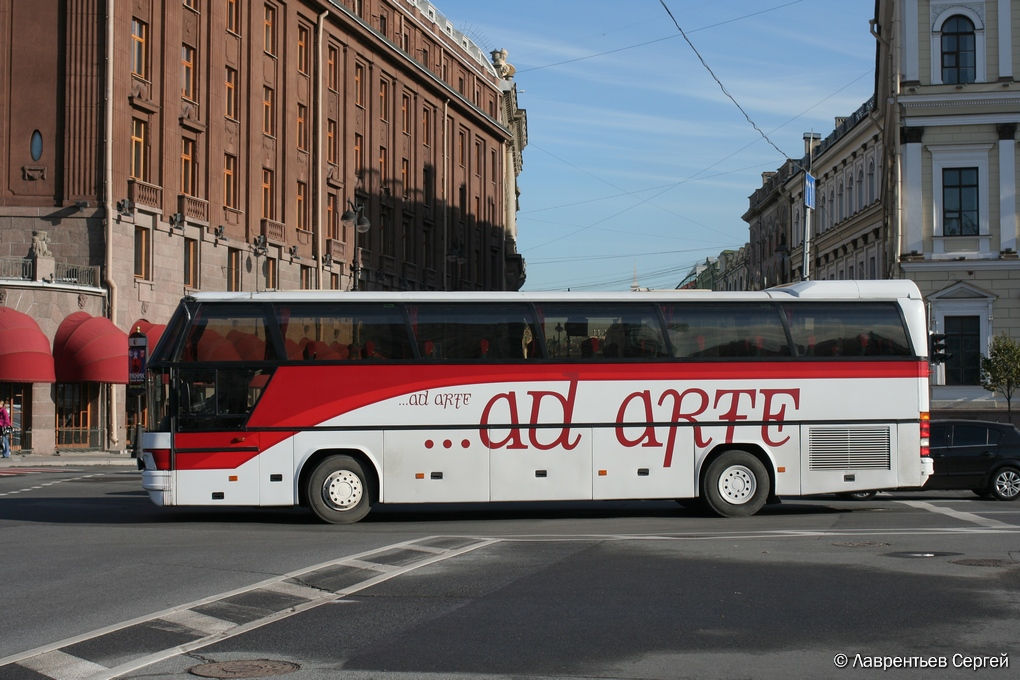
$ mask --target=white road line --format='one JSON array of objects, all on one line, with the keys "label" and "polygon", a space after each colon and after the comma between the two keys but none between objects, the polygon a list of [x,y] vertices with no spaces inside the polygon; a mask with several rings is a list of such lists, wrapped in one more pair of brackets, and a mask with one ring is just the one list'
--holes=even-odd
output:
[{"label": "white road line", "polygon": [[177,624],[207,635],[211,635],[221,633],[236,626],[235,622],[228,621],[186,609],[170,613],[158,618],[162,620]]},{"label": "white road line", "polygon": [[[294,584],[283,584],[288,580],[295,579],[326,568],[338,566],[370,565],[376,568],[385,567],[387,571],[336,591],[330,591],[305,588],[303,592],[312,595],[313,599],[270,614],[260,619],[209,634],[196,640],[128,661],[114,668],[107,668],[93,664],[87,675],[48,675],[56,680],[77,680],[82,677],[91,680],[109,680],[177,655],[200,649],[216,642],[231,638],[365,589],[407,573],[499,542],[496,538],[473,537],[474,543],[430,555],[431,551],[422,551],[425,556],[422,560],[405,566],[392,568],[368,562],[373,556],[412,547],[415,541],[431,540],[436,536],[409,540],[311,566],[240,588],[210,596],[190,603],[126,621],[0,659],[0,668],[13,662],[30,669],[42,659],[62,660],[72,667],[73,663],[90,663],[58,651],[71,645],[122,630],[129,627],[159,619],[172,621],[188,627],[201,624],[194,616],[193,608],[257,590],[292,590]],[[206,619],[206,625],[215,625]]]},{"label": "white road line", "polygon": [[60,651],[53,651],[22,661],[19,665],[56,680],[84,680],[109,670],[107,667],[82,659],[73,656]]},{"label": "white road line", "polygon": [[984,517],[973,513],[965,512],[921,501],[902,500],[896,502],[913,507],[943,515],[989,528],[1017,528],[1013,525]]},{"label": "white road line", "polygon": [[61,483],[77,481],[97,476],[100,473],[96,473],[65,479],[60,479],[39,485],[9,491],[0,493],[0,497],[19,494],[35,490],[39,490],[49,486]]},{"label": "white road line", "polygon": [[315,600],[320,598],[327,594],[331,594],[326,591],[298,584],[281,581],[263,586],[259,589],[279,594],[297,597],[307,600]]}]

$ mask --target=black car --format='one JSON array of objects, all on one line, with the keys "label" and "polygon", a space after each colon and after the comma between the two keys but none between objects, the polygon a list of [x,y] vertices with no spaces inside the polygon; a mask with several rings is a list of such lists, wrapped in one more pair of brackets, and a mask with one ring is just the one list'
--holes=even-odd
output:
[{"label": "black car", "polygon": [[970,420],[932,420],[930,431],[930,448],[935,471],[922,488],[926,490],[941,489],[970,489],[982,497],[992,497],[1002,500],[1014,500],[1020,497],[1020,430],[1009,424]]}]

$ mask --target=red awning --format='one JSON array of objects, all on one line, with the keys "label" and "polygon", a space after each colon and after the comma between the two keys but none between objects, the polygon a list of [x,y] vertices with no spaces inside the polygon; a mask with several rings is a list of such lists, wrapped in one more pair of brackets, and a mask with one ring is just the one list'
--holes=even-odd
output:
[{"label": "red awning", "polygon": [[23,313],[7,307],[0,306],[0,381],[6,382],[51,383],[55,382],[54,362],[49,341],[33,318]]},{"label": "red awning", "polygon": [[127,335],[105,318],[91,316],[85,312],[75,312],[67,317],[61,324],[54,339],[53,353],[56,377],[59,382],[98,382],[124,384],[128,383]]},{"label": "red awning", "polygon": [[147,336],[147,351],[150,356],[166,328],[166,324],[154,324],[143,318],[135,321],[128,330],[129,335],[134,332],[139,331]]}]

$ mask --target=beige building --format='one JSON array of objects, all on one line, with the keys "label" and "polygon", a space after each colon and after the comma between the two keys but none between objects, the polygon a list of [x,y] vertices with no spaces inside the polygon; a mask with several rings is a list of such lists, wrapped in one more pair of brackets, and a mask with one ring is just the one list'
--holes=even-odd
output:
[{"label": "beige building", "polygon": [[[126,384],[128,333],[140,327],[153,343],[181,297],[191,291],[287,289],[516,290],[524,283],[524,263],[516,247],[517,178],[528,128],[504,49],[485,54],[427,0],[182,0],[178,2],[94,0],[0,0],[0,91],[13,94],[0,100],[0,172],[0,313],[0,387],[0,395],[15,404],[15,447],[40,453],[79,448],[124,448],[130,426],[145,418],[144,406]],[[52,350],[52,366],[28,375],[19,370],[40,335]]]},{"label": "beige building", "polygon": [[[763,176],[763,186],[752,194],[744,219],[749,223],[749,287],[759,288],[777,279],[796,280],[802,277],[833,279],[910,278],[918,284],[929,303],[931,331],[946,334],[950,360],[933,368],[933,411],[999,418],[1006,402],[980,387],[980,358],[996,333],[1020,339],[1020,261],[1018,257],[1017,127],[1020,122],[1020,48],[1020,0],[878,0],[872,30],[877,42],[875,96],[847,118],[837,119],[834,129],[823,141],[805,134],[805,156]],[[804,205],[804,174],[808,169],[815,178],[815,206],[809,217]],[[805,225],[811,220],[805,259]],[[791,246],[788,253],[783,249],[784,237]],[[788,255],[788,269],[779,266]]]}]

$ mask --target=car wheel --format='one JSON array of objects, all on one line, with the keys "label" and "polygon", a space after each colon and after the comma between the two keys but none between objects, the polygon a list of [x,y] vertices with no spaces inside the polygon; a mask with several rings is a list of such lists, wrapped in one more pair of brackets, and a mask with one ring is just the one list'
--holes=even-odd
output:
[{"label": "car wheel", "polygon": [[989,490],[994,497],[1000,500],[1008,501],[1015,500],[1020,496],[1020,470],[1010,467],[999,469],[994,475]]},{"label": "car wheel", "polygon": [[732,450],[725,452],[711,463],[704,478],[704,496],[710,508],[719,515],[725,517],[747,516],[755,514],[767,501],[770,491],[770,479],[764,465],[754,456],[744,451]]},{"label": "car wheel", "polygon": [[325,459],[317,466],[308,479],[307,496],[310,507],[319,518],[326,522],[336,524],[347,524],[359,521],[367,515],[371,507],[370,488],[363,468],[355,459],[346,455],[334,455]]}]

